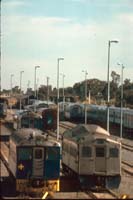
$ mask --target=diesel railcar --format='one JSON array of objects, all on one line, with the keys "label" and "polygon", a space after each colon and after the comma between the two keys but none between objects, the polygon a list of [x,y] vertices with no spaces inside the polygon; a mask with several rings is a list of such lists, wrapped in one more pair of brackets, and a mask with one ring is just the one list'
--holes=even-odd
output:
[{"label": "diesel railcar", "polygon": [[[88,104],[87,106],[86,104],[87,110],[87,121],[91,122],[92,123],[96,123],[102,125],[102,124],[106,124],[107,120],[107,106],[102,106],[98,105]],[[84,104],[71,103],[66,106],[64,110],[64,115],[66,120],[76,121],[79,120],[81,121],[84,120],[85,114],[85,109]],[[133,130],[133,110],[128,108],[122,108],[123,116],[123,121],[122,119],[123,125],[123,127],[128,130]],[[110,107],[109,108],[109,120],[113,125],[117,125],[120,126],[121,120],[121,108],[112,106]]]},{"label": "diesel railcar", "polygon": [[79,103],[68,103],[70,104],[66,105],[64,112],[64,116],[66,120],[73,120],[78,121],[83,119],[84,115],[84,105]]},{"label": "diesel railcar", "polygon": [[22,115],[21,120],[20,118],[21,122],[21,127],[30,128],[35,128],[39,129],[43,131],[52,130],[56,130],[57,126],[57,110],[55,109],[48,108],[44,108],[40,110],[41,111],[37,113],[33,112],[28,112]]},{"label": "diesel railcar", "polygon": [[[92,122],[96,121],[100,123],[106,123],[107,119],[107,106],[92,105],[91,103],[91,105],[87,105],[87,119],[92,121]],[[133,110],[128,108],[122,108],[123,118],[123,126],[125,129],[129,129],[129,130],[133,129]],[[110,123],[117,125],[120,125],[121,121],[121,108],[117,107],[115,107],[111,106],[110,108],[109,106],[109,119]]]},{"label": "diesel railcar", "polygon": [[[127,129],[133,129],[133,110],[128,108],[122,108],[123,116],[123,121],[122,119],[123,123],[123,127]],[[115,124],[120,125],[121,119],[121,108],[117,107],[119,108],[113,107],[108,108],[110,109],[110,122],[111,122]]]},{"label": "diesel railcar", "polygon": [[59,183],[60,175],[60,144],[56,141],[49,139],[43,135],[41,131],[34,129],[27,128],[29,129],[23,128],[25,129],[20,129],[12,134],[10,140],[9,163],[9,167],[12,173],[16,180],[16,191],[20,193],[32,194],[34,193],[37,195],[42,194],[46,191],[59,191],[60,187]]},{"label": "diesel railcar", "polygon": [[64,173],[69,176],[75,176],[82,186],[86,188],[92,188],[98,186],[105,188],[118,188],[121,178],[121,143],[110,138],[110,134],[105,130],[99,126],[91,124],[92,125],[78,125],[70,130],[65,131],[63,135],[62,148],[62,168]]}]

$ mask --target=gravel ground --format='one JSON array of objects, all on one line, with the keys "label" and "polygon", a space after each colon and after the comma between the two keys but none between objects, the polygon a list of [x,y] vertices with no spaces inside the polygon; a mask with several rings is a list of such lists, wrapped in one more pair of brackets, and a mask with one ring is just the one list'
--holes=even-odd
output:
[{"label": "gravel ground", "polygon": [[58,192],[60,193],[55,193],[54,195],[54,199],[92,199],[90,198],[89,197],[89,196],[83,192]]},{"label": "gravel ground", "polygon": [[128,162],[128,163],[133,165],[133,152],[125,150],[126,149],[122,149],[122,161],[124,161]]},{"label": "gravel ground", "polygon": [[122,197],[120,196],[124,194],[128,195],[128,197],[133,199],[133,177],[129,175],[124,172],[122,172],[122,176],[121,183],[118,189],[117,189],[113,191],[119,195],[119,197]]}]

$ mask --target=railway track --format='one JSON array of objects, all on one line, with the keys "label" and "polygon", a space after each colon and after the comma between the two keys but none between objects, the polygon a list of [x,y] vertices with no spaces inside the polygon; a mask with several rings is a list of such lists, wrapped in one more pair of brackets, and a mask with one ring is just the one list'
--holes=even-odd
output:
[{"label": "railway track", "polygon": [[59,126],[60,124],[60,128],[61,127],[65,129],[69,129],[74,128],[77,124],[72,123],[68,122],[60,122]]},{"label": "railway track", "polygon": [[92,190],[84,190],[86,191],[82,190],[88,195],[89,198],[94,199],[119,199],[118,195],[111,190],[109,189],[103,188],[105,189],[96,188],[98,189]]},{"label": "railway track", "polygon": [[127,150],[133,152],[133,146],[123,143],[122,144],[122,148]]},{"label": "railway track", "polygon": [[122,168],[125,172],[131,176],[133,176],[133,165],[125,161],[122,161]]},{"label": "railway track", "polygon": [[1,144],[0,153],[0,158],[6,167],[9,172],[10,172],[9,168],[8,157],[8,153],[9,149],[8,149],[7,145],[4,145],[6,144],[2,142]]}]

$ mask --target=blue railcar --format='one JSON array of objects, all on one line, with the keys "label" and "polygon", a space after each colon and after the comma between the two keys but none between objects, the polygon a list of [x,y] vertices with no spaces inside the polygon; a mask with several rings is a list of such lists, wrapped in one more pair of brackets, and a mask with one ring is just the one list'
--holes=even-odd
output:
[{"label": "blue railcar", "polygon": [[70,104],[66,105],[65,109],[64,114],[66,120],[82,120],[84,117],[84,105],[83,104],[75,103],[68,103]]},{"label": "blue railcar", "polygon": [[20,192],[21,193],[30,193],[43,194],[45,190],[46,191],[59,191],[60,187],[59,185],[60,173],[60,144],[56,141],[47,138],[46,136],[42,135],[42,132],[36,129],[24,128],[25,129],[20,129],[12,134],[10,141],[9,165],[11,171],[16,180],[16,191]]},{"label": "blue railcar", "polygon": [[[107,120],[107,106],[96,105],[92,104],[88,104],[86,105],[87,109],[87,121],[90,121],[96,124],[106,124]],[[66,105],[64,109],[64,115],[66,120],[74,121],[78,121],[82,122],[85,116],[85,106],[84,104],[74,103],[70,103]],[[123,117],[122,118],[122,123],[124,128],[132,131],[133,127],[133,109],[126,108],[122,108]],[[110,106],[109,109],[109,122],[113,124],[113,125],[117,125],[120,126],[121,120],[121,108],[119,107]]]},{"label": "blue railcar", "polygon": [[48,108],[44,108],[39,111],[41,112],[36,113],[28,111],[30,112],[26,113],[23,115],[22,116],[20,120],[21,120],[21,127],[28,128],[36,128],[43,131],[52,130],[56,130],[57,126],[57,111],[56,109]]}]

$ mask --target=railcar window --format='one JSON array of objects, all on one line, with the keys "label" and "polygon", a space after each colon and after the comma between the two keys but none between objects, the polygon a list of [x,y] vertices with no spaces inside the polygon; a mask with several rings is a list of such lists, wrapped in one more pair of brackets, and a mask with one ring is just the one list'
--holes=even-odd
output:
[{"label": "railcar window", "polygon": [[91,157],[92,155],[92,151],[91,147],[85,146],[83,147],[82,148],[82,157]]},{"label": "railcar window", "polygon": [[18,151],[18,160],[27,160],[32,159],[32,149],[30,148],[19,148]]},{"label": "railcar window", "polygon": [[110,157],[118,157],[118,154],[119,152],[117,148],[110,148],[109,151]]},{"label": "railcar window", "polygon": [[104,157],[105,155],[105,149],[101,147],[97,147],[96,150],[96,157]]},{"label": "railcar window", "polygon": [[75,157],[77,154],[77,152],[75,148],[70,147],[70,154]]},{"label": "railcar window", "polygon": [[96,140],[97,144],[102,144],[106,141],[103,139],[98,139]]},{"label": "railcar window", "polygon": [[74,107],[73,110],[74,113],[80,114],[81,112],[81,108],[77,107]]},{"label": "railcar window", "polygon": [[35,159],[42,159],[42,154],[43,156],[42,150],[43,149],[35,149]]},{"label": "railcar window", "polygon": [[48,147],[47,150],[47,159],[50,160],[56,160],[60,158],[60,148],[58,147]]}]

